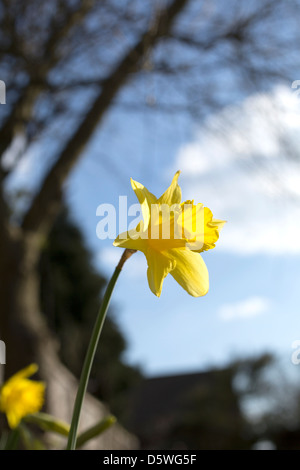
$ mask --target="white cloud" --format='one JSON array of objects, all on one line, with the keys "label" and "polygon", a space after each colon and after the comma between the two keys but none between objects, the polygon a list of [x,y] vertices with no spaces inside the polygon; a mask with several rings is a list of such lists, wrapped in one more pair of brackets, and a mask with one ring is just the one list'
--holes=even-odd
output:
[{"label": "white cloud", "polygon": [[[300,158],[297,159],[297,148],[300,148],[300,135],[298,131],[300,123],[300,100],[285,88],[279,87],[270,95],[256,95],[247,99],[242,105],[228,108],[219,114],[210,119],[206,126],[196,134],[194,140],[181,148],[177,156],[175,168],[182,170],[180,181],[185,199],[195,199],[195,202],[201,202],[212,209],[214,216],[228,221],[223,230],[218,249],[243,254],[267,253],[274,254],[300,253],[300,206],[298,198],[300,197]],[[286,142],[287,146],[282,146],[282,141]],[[292,149],[292,156],[288,153]]]},{"label": "white cloud", "polygon": [[228,304],[223,305],[219,310],[218,314],[220,319],[224,321],[229,321],[237,319],[245,319],[257,316],[267,312],[270,307],[270,303],[268,299],[260,297],[253,296],[242,301],[234,303]]}]

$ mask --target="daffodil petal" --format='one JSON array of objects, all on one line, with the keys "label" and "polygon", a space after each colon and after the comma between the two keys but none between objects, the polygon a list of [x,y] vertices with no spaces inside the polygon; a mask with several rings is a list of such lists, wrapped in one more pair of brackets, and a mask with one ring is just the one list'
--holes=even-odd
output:
[{"label": "daffodil petal", "polygon": [[9,426],[11,429],[15,429],[18,425],[20,422],[20,418],[18,414],[12,409],[13,410],[8,411],[7,414],[7,419]]},{"label": "daffodil petal", "polygon": [[176,262],[175,268],[171,272],[171,274],[178,283],[191,295],[195,297],[203,296],[208,292],[209,286],[209,276],[207,268],[200,254],[191,251],[185,248],[181,248],[179,249],[173,249],[168,251],[168,255]]},{"label": "daffodil petal", "polygon": [[182,231],[182,236],[191,243],[192,242],[197,243],[199,249],[203,247],[204,241],[204,228],[205,224],[204,209],[203,204],[199,203],[199,204],[194,205],[193,201],[186,201],[181,204],[181,210],[177,218],[178,231]]},{"label": "daffodil petal", "polygon": [[169,204],[167,205],[179,204],[181,201],[182,195],[180,186],[178,184],[178,178],[180,174],[180,171],[177,171],[173,178],[171,185],[169,187],[164,193],[157,201],[161,204]]},{"label": "daffodil petal", "polygon": [[113,245],[117,247],[132,249],[137,250],[144,252],[146,248],[145,240],[147,237],[147,232],[143,231],[144,225],[142,220],[136,228],[126,232],[121,233],[118,237],[114,240]]},{"label": "daffodil petal", "polygon": [[11,381],[16,379],[19,380],[19,379],[31,377],[33,375],[38,371],[38,365],[34,363],[31,364],[24,368],[19,371],[12,376],[11,376],[9,380]]},{"label": "daffodil petal", "polygon": [[175,268],[176,263],[174,259],[167,258],[162,254],[153,250],[149,250],[146,254],[147,261],[148,265],[147,275],[148,281],[149,286],[151,290],[156,296],[160,297],[164,280],[168,273]]},{"label": "daffodil petal", "polygon": [[151,205],[153,204],[157,205],[158,203],[157,198],[144,186],[131,178],[131,184],[134,191],[140,203],[143,217],[144,225],[145,229],[149,228],[148,227],[151,215]]}]

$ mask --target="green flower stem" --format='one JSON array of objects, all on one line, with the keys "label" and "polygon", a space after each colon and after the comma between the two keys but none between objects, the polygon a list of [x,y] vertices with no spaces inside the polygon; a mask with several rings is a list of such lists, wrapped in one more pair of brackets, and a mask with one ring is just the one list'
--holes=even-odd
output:
[{"label": "green flower stem", "polygon": [[93,438],[96,437],[111,427],[116,422],[116,418],[114,416],[110,415],[102,420],[101,421],[78,436],[76,448],[78,448],[82,446],[87,442]]},{"label": "green flower stem", "polygon": [[43,412],[36,412],[38,413],[28,415],[22,420],[29,423],[33,423],[35,424],[45,431],[52,432],[65,436],[69,435],[70,428],[69,424],[57,419],[53,416]]},{"label": "green flower stem", "polygon": [[82,370],[75,402],[68,440],[67,450],[75,450],[76,448],[77,433],[80,417],[81,410],[88,383],[93,362],[106,315],[112,294],[117,280],[120,274],[122,268],[125,262],[136,250],[132,250],[126,249],[123,254],[108,284],[104,295],[102,304],[99,311],[90,340]]},{"label": "green flower stem", "polygon": [[7,439],[4,446],[4,450],[13,450],[17,449],[20,437],[20,432],[19,427],[17,427],[9,432]]}]

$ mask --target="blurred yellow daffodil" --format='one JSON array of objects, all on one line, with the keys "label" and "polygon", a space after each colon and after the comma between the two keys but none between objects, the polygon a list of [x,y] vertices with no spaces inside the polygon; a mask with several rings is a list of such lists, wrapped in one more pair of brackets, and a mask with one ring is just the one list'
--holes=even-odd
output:
[{"label": "blurred yellow daffodil", "polygon": [[141,184],[131,179],[131,184],[141,206],[143,219],[136,228],[120,234],[114,242],[115,246],[143,252],[146,257],[148,265],[147,276],[150,289],[157,297],[161,294],[163,282],[168,273],[191,295],[196,297],[205,295],[209,288],[209,275],[204,261],[199,253],[215,247],[215,244],[219,237],[219,232],[225,223],[225,221],[214,219],[211,211],[202,204],[196,204],[192,201],[181,202],[181,189],[178,184],[179,170],[175,175],[169,188],[158,199]]},{"label": "blurred yellow daffodil", "polygon": [[30,380],[28,378],[38,371],[38,367],[36,364],[32,364],[21,370],[8,379],[3,385],[0,390],[0,411],[6,414],[8,423],[11,429],[16,428],[24,417],[37,412],[42,408],[44,401],[45,389],[45,385],[43,382]]}]

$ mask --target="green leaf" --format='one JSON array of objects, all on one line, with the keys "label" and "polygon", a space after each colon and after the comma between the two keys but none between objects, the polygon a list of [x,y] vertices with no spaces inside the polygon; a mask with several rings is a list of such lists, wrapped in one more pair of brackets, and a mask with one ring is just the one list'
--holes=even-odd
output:
[{"label": "green leaf", "polygon": [[111,427],[117,420],[114,416],[110,415],[109,416],[105,418],[95,425],[87,430],[80,434],[77,439],[76,448],[82,447],[85,443],[92,439],[96,437]]},{"label": "green leaf", "polygon": [[39,412],[31,415],[27,415],[24,419],[24,421],[35,424],[45,431],[52,432],[59,434],[59,435],[68,436],[70,428],[70,425],[56,418],[49,414],[41,412]]}]

